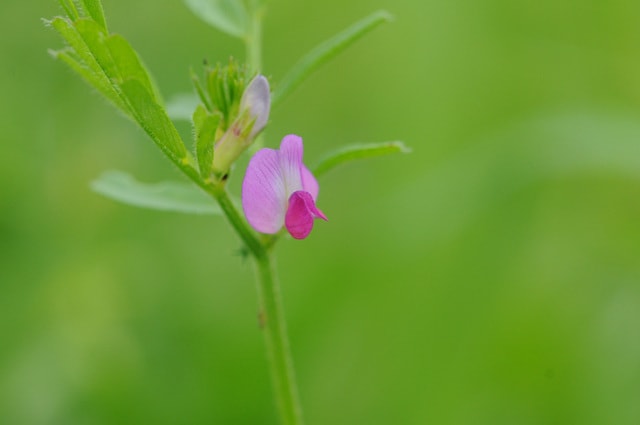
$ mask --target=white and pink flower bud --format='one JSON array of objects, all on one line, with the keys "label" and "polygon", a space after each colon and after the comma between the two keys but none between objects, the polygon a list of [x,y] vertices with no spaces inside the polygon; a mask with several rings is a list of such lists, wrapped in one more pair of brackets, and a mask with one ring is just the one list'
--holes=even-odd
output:
[{"label": "white and pink flower bud", "polygon": [[212,170],[219,175],[226,174],[233,163],[252,143],[268,122],[270,110],[270,89],[268,81],[264,76],[258,74],[250,83],[245,90],[241,98],[238,115],[214,147],[213,165]]}]

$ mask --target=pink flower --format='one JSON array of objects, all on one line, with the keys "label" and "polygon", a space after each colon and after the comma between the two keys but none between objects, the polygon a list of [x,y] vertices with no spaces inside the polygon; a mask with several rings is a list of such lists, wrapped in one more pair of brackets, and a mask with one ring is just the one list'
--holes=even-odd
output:
[{"label": "pink flower", "polygon": [[283,137],[279,150],[265,148],[258,151],[250,161],[243,183],[242,192],[242,204],[244,212],[250,225],[260,233],[275,234],[284,226],[295,239],[304,239],[309,235],[313,227],[315,217],[327,220],[325,215],[316,207],[315,202],[318,195],[319,187],[315,178],[302,162],[303,150],[302,139],[294,134]]}]

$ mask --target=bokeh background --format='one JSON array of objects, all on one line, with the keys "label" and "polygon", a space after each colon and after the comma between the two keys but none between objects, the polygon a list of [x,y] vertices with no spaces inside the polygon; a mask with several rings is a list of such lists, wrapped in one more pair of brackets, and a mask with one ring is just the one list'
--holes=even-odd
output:
[{"label": "bokeh background", "polygon": [[[307,162],[314,163],[325,153],[346,143],[403,140],[413,148],[412,154],[365,161],[337,169],[323,178],[319,205],[329,217],[304,243],[286,239],[279,247],[278,262],[301,395],[308,424],[597,424],[638,425],[640,416],[640,3],[631,0],[514,2],[505,0],[371,0],[306,2],[271,0],[265,27],[265,71],[275,84],[305,51],[377,8],[389,8],[397,20],[381,27],[315,74],[273,113],[267,141],[274,147],[287,132],[304,136]],[[60,13],[55,0],[5,0],[0,6],[0,114],[2,142],[0,156],[0,423],[11,425],[88,424],[276,424],[261,336],[257,324],[252,266],[238,254],[240,243],[220,218],[152,212],[118,204],[89,191],[89,182],[106,169],[122,169],[145,181],[182,178],[144,135],[46,52],[63,44],[39,19]],[[197,20],[180,1],[103,1],[111,29],[128,37],[153,72],[166,98],[190,90],[188,68],[243,55],[242,44]],[[241,172],[231,178],[237,189]]]}]

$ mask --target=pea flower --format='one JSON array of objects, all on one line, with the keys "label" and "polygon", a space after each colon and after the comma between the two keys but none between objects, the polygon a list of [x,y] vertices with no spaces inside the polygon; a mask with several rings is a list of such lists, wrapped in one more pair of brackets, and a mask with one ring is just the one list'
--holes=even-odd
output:
[{"label": "pea flower", "polygon": [[315,178],[302,162],[303,150],[303,143],[301,137],[294,135],[288,135],[283,138],[279,150],[264,148],[258,151],[251,159],[245,175],[242,187],[242,204],[245,215],[249,223],[253,228],[262,233],[272,234],[276,233],[284,226],[295,239],[304,239],[309,235],[313,227],[315,217],[327,221],[326,216],[315,205],[319,190],[319,186]]}]

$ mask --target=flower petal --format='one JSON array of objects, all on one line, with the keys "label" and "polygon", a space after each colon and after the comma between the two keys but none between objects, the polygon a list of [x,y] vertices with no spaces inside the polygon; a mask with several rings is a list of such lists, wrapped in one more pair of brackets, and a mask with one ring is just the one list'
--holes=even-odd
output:
[{"label": "flower petal", "polygon": [[318,196],[319,190],[319,185],[317,181],[309,169],[303,164],[301,168],[302,186],[303,190],[310,193],[314,201],[316,201]]},{"label": "flower petal", "polygon": [[280,161],[280,167],[281,167],[287,195],[287,198],[296,191],[302,190],[303,188],[301,170],[303,166],[302,160],[303,152],[303,145],[302,140],[299,136],[293,135],[287,135],[282,140],[279,151]]},{"label": "flower petal", "polygon": [[326,216],[316,207],[311,194],[305,191],[296,191],[291,195],[285,217],[285,225],[289,233],[296,239],[304,239],[309,235],[313,227],[314,222],[314,218],[321,218],[327,220]]},{"label": "flower petal", "polygon": [[269,117],[271,100],[270,99],[270,89],[268,81],[263,75],[257,75],[249,84],[245,90],[241,99],[240,108],[240,112],[249,109],[250,116],[255,120],[249,139],[253,139],[265,126]]},{"label": "flower petal", "polygon": [[242,186],[242,204],[245,215],[249,223],[259,232],[272,234],[277,232],[283,227],[287,206],[287,194],[280,164],[279,151],[265,148],[257,152],[249,163]]}]

